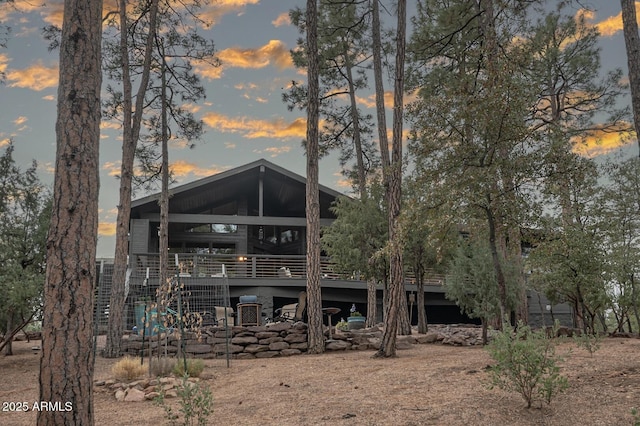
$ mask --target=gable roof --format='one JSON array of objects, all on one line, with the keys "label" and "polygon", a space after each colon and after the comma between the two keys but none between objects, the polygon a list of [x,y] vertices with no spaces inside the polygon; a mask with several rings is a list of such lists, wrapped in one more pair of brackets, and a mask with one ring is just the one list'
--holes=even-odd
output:
[{"label": "gable roof", "polygon": [[[260,195],[259,182],[261,178],[263,182],[264,216],[305,217],[305,204],[306,178],[268,161],[261,159],[208,177],[170,188],[169,212],[174,213],[184,213],[197,214],[214,209],[224,209],[224,205],[238,199],[239,196],[247,198],[247,215],[257,215],[258,201]],[[131,219],[159,211],[158,201],[161,193],[155,193],[132,202]],[[334,200],[343,194],[320,184],[319,190],[321,218],[335,218],[329,209]]]}]

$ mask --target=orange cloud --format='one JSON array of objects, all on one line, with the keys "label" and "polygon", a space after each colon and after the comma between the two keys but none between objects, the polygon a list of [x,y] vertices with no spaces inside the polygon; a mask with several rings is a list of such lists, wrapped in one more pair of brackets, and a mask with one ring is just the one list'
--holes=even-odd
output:
[{"label": "orange cloud", "polygon": [[[4,73],[6,71],[8,62],[9,62],[9,57],[4,54],[0,54],[0,74]],[[0,21],[1,23],[1,19]]]},{"label": "orange cloud", "polygon": [[275,27],[279,27],[285,25],[290,25],[291,21],[290,20],[289,14],[286,12],[282,12],[276,19],[272,21],[272,23]]},{"label": "orange cloud", "polygon": [[10,82],[9,87],[15,87],[26,88],[38,91],[57,86],[58,82],[58,74],[59,70],[57,65],[48,67],[43,65],[41,61],[37,61],[36,63],[28,68],[22,70],[8,71],[6,74],[7,80]]},{"label": "orange cloud", "polygon": [[[593,24],[598,30],[601,35],[606,37],[610,37],[623,30],[622,11],[616,15],[609,17],[600,22],[594,23]],[[582,10],[578,12],[578,15],[584,16],[586,21],[595,21],[595,13],[592,11]],[[640,17],[640,2],[635,2],[636,10],[636,15]]]},{"label": "orange cloud", "polygon": [[196,164],[187,162],[183,160],[179,160],[172,163],[170,167],[172,172],[175,177],[182,177],[190,175],[201,177],[204,177],[219,173],[224,170],[218,167],[208,168],[203,168],[196,165]]},{"label": "orange cloud", "polygon": [[51,101],[55,100],[55,97],[52,95],[45,95],[47,96],[43,96],[42,99],[47,101]]},{"label": "orange cloud", "polygon": [[6,146],[8,146],[11,141],[9,138],[2,138],[4,139],[0,139],[0,148],[2,148]]},{"label": "orange cloud", "polygon": [[102,165],[102,169],[107,171],[108,175],[111,176],[119,176],[119,175],[121,171],[121,163],[122,162],[119,161],[115,162],[107,162]]},{"label": "orange cloud", "polygon": [[260,150],[253,150],[253,152],[258,154],[267,153],[272,157],[276,157],[281,154],[290,152],[292,147],[288,146],[282,146],[280,147],[270,147]]},{"label": "orange cloud", "polygon": [[116,232],[116,223],[114,222],[99,222],[98,229],[98,234],[102,236],[114,236]]},{"label": "orange cloud", "polygon": [[19,126],[27,122],[28,120],[28,118],[23,116],[21,116],[19,117],[12,122],[17,126]]},{"label": "orange cloud", "polygon": [[209,80],[213,80],[218,79],[222,77],[223,70],[223,66],[219,65],[215,66],[209,63],[203,61],[193,60],[192,64],[194,68],[194,72],[200,76]]},{"label": "orange cloud", "polygon": [[[356,97],[358,104],[362,105],[367,108],[375,108],[375,93],[365,97]],[[384,91],[384,101],[386,109],[393,109],[394,101],[394,91]],[[403,97],[403,101],[405,105],[409,104],[417,99],[418,94],[417,90],[412,93],[405,93]]]},{"label": "orange cloud", "polygon": [[306,135],[306,118],[298,118],[288,124],[284,119],[266,120],[251,119],[244,117],[235,118],[222,115],[222,114],[211,112],[203,115],[203,121],[210,127],[222,132],[231,133],[241,133],[246,139],[267,138],[276,138],[280,139],[299,138],[304,138]]},{"label": "orange cloud", "polygon": [[290,55],[289,50],[283,42],[278,40],[271,40],[265,45],[258,48],[231,48],[225,49],[219,52],[218,56],[224,67],[255,68],[263,68],[271,64],[281,69],[293,67],[293,63]]},{"label": "orange cloud", "polygon": [[605,132],[599,129],[592,131],[580,141],[576,140],[573,141],[574,145],[572,151],[575,153],[588,158],[592,158],[607,154],[633,142],[635,142],[634,135],[628,130],[630,125],[621,125],[619,131],[611,131]]},{"label": "orange cloud", "polygon": [[212,25],[219,22],[220,18],[226,14],[235,13],[238,15],[242,15],[247,5],[253,5],[258,4],[261,0],[216,0],[218,1],[212,2],[199,13],[199,17]]}]

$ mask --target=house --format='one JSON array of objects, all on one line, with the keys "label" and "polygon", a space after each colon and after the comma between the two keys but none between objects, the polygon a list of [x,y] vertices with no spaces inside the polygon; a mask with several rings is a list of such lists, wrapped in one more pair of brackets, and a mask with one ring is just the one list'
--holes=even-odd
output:
[{"label": "house", "polygon": [[[305,178],[266,160],[263,159],[170,189],[169,210],[169,259],[175,259],[175,274],[191,291],[191,309],[210,310],[203,307],[206,301],[214,300],[235,308],[242,295],[255,295],[261,307],[260,316],[272,319],[276,308],[297,301],[299,292],[306,290],[306,257]],[[157,285],[159,241],[158,232],[160,220],[159,193],[133,201],[131,209],[129,256],[130,269],[128,307],[138,300],[152,296]],[[321,280],[323,307],[339,307],[343,312],[334,316],[334,322],[348,315],[352,303],[366,316],[367,296],[366,283],[353,271],[338,271],[328,257],[323,257],[321,263]],[[424,286],[429,323],[467,323],[474,322],[461,313],[456,305],[444,297],[443,276],[435,276]],[[331,210],[332,202],[343,194],[320,184],[320,226],[329,226],[336,217]],[[219,294],[223,287],[216,285],[222,276],[228,283],[228,295]],[[381,319],[383,291],[381,286],[378,291],[378,319]],[[416,300],[409,294],[415,291],[415,286],[407,282],[408,300]],[[410,306],[416,324],[417,308]]]}]

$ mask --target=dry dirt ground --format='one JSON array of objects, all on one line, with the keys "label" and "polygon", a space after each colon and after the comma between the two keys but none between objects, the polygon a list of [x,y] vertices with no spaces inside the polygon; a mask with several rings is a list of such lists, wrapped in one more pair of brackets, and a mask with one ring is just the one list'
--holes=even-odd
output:
[{"label": "dry dirt ground", "polygon": [[[519,395],[496,389],[488,390],[485,368],[492,360],[482,347],[457,347],[434,344],[417,345],[402,351],[394,359],[373,359],[371,351],[334,352],[321,355],[302,355],[283,358],[245,360],[232,360],[230,368],[218,360],[207,360],[203,381],[213,390],[214,412],[208,424],[216,425],[461,425],[633,425],[632,407],[640,407],[640,339],[606,338],[593,356],[569,341],[559,345],[558,353],[569,355],[562,364],[562,374],[568,377],[570,387],[548,406],[539,404],[528,410]],[[39,353],[31,349],[40,342],[16,342],[13,357],[0,356],[0,399],[4,410],[10,402],[38,400]],[[112,394],[97,386],[94,395],[96,425],[165,425],[164,412],[151,402],[116,402]],[[12,413],[2,410],[0,414],[0,425],[35,425],[35,412]],[[97,357],[95,380],[111,378],[110,368],[114,361]]]}]

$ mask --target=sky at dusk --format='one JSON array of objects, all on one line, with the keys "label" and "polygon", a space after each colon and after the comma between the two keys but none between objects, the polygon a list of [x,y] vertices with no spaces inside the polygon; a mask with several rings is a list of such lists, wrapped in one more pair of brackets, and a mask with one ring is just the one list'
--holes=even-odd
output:
[{"label": "sky at dusk", "polygon": [[[192,150],[176,143],[170,147],[170,161],[177,184],[182,184],[263,158],[304,176],[307,164],[300,144],[306,133],[306,114],[302,111],[288,111],[282,100],[282,93],[292,80],[303,82],[306,76],[294,67],[289,54],[300,34],[289,22],[288,11],[296,6],[303,7],[305,0],[215,0],[205,10],[206,16],[215,24],[202,34],[214,41],[222,66],[216,69],[198,70],[206,89],[207,99],[192,107],[205,124],[205,134]],[[0,4],[0,23],[11,26],[11,33],[6,50],[0,48],[0,70],[6,74],[6,82],[0,86],[0,151],[13,139],[15,147],[14,155],[20,167],[27,168],[33,159],[37,160],[41,179],[48,184],[53,181],[55,154],[55,130],[58,71],[58,51],[50,52],[40,30],[46,25],[62,23],[62,0],[15,0],[14,5]],[[100,154],[101,176],[98,257],[113,257],[114,237],[119,182],[116,177],[120,170],[121,140],[117,124],[104,122],[102,126]],[[601,34],[603,71],[621,67],[626,75],[626,59],[619,0],[587,0],[582,2],[595,10],[588,15],[590,24],[597,25]],[[350,189],[342,177],[336,154],[320,161],[320,183],[343,192]],[[606,138],[600,144],[584,147],[582,153],[591,157],[611,155],[613,151],[621,149],[638,154],[635,140],[621,148],[618,139]],[[373,97],[363,92],[361,102],[375,115]],[[386,16],[388,23],[394,23],[396,18]],[[414,10],[413,1],[409,0],[409,11]],[[105,9],[114,2],[105,0]],[[387,81],[386,91],[393,90]],[[138,192],[135,199],[147,194]],[[619,101],[629,103],[628,97]]]}]

